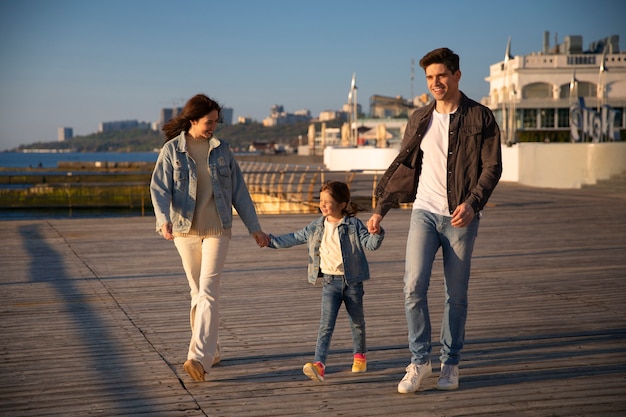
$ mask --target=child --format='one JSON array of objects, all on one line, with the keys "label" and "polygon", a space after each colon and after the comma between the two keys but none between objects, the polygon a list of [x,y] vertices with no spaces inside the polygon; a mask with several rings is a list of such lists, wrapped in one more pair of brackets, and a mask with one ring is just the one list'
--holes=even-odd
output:
[{"label": "child", "polygon": [[344,182],[331,181],[321,187],[319,206],[322,216],[301,230],[279,236],[270,235],[269,248],[284,248],[307,243],[309,255],[308,278],[310,283],[315,284],[318,278],[323,280],[321,315],[314,362],[304,364],[303,373],[313,380],[323,382],[326,359],[339,308],[344,302],[350,318],[352,331],[354,358],[352,372],[365,372],[367,368],[365,355],[366,351],[365,322],[363,308],[363,281],[370,279],[368,263],[363,249],[375,250],[380,247],[384,237],[384,230],[380,230],[377,234],[370,234],[367,228],[355,215],[361,208],[350,201],[350,190]]}]

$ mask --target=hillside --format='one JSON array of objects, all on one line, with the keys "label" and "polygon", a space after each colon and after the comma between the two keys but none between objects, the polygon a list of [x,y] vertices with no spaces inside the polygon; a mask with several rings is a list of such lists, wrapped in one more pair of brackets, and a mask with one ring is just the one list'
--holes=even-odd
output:
[{"label": "hillside", "polygon": [[[149,151],[162,146],[164,139],[162,132],[158,132],[148,129],[133,129],[129,130],[78,136],[62,142],[39,142],[21,146],[16,150],[31,149],[68,149],[80,152],[98,152],[107,151],[134,152]],[[260,123],[228,125],[221,125],[215,133],[218,137],[227,141],[234,147],[247,147],[253,142],[259,141],[272,142],[297,147],[300,135],[306,142],[309,122],[296,124],[265,127]],[[339,122],[328,122],[327,127],[339,127]]]}]

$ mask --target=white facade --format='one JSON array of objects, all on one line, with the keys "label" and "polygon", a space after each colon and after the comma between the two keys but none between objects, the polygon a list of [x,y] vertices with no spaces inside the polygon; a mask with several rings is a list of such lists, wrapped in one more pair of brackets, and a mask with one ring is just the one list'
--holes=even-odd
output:
[{"label": "white facade", "polygon": [[68,140],[73,138],[73,128],[69,127],[59,127],[58,130],[58,141],[63,141]]},{"label": "white facade", "polygon": [[[589,49],[583,52],[581,36],[567,36],[563,44],[548,48],[546,34],[543,51],[523,56],[511,56],[507,47],[504,60],[490,66],[490,75],[485,79],[490,83],[489,96],[481,101],[493,110],[502,130],[504,143],[516,143],[523,132],[535,132],[535,137],[542,135],[555,137],[554,133],[560,131],[562,137],[572,131],[570,115],[581,112],[580,108],[570,111],[572,106],[576,107],[579,102],[578,98],[583,98],[585,108],[601,113],[601,108],[606,105],[612,108],[612,112],[605,115],[604,119],[610,115],[618,137],[603,139],[608,140],[619,139],[619,129],[624,129],[626,124],[624,108],[626,107],[626,52],[619,52],[619,40],[616,35],[590,44]],[[606,123],[599,114],[597,123]],[[570,97],[570,86],[574,86],[573,93]],[[590,123],[595,123],[590,116]]]}]

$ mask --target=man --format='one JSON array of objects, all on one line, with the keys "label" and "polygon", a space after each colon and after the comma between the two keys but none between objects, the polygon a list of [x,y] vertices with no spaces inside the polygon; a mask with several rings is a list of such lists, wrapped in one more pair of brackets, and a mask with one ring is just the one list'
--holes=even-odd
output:
[{"label": "man", "polygon": [[461,74],[459,67],[459,56],[446,47],[430,51],[421,59],[420,66],[424,69],[428,86],[435,100],[430,105],[415,111],[410,117],[399,154],[384,174],[376,189],[378,201],[375,211],[367,223],[371,234],[377,231],[384,216],[395,203],[414,201],[407,241],[404,282],[405,306],[411,362],[406,369],[406,374],[397,387],[399,393],[417,392],[422,381],[432,373],[430,358],[431,350],[431,328],[427,297],[433,262],[437,251],[442,247],[446,296],[441,335],[441,371],[437,386],[441,390],[458,389],[460,352],[463,347],[467,312],[467,297],[472,252],[480,221],[480,213],[498,182],[502,172],[499,128],[490,110],[465,96],[459,89]]}]

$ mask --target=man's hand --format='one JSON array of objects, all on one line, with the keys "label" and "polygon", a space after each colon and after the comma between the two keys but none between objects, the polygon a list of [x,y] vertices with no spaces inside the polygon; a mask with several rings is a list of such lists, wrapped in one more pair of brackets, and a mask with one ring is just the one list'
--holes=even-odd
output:
[{"label": "man's hand", "polygon": [[368,232],[373,234],[377,234],[380,233],[380,224],[383,218],[380,214],[373,214],[367,222]]},{"label": "man's hand", "polygon": [[452,214],[451,225],[454,227],[465,227],[470,224],[476,214],[473,209],[469,204],[465,203],[461,203],[454,211]]}]

